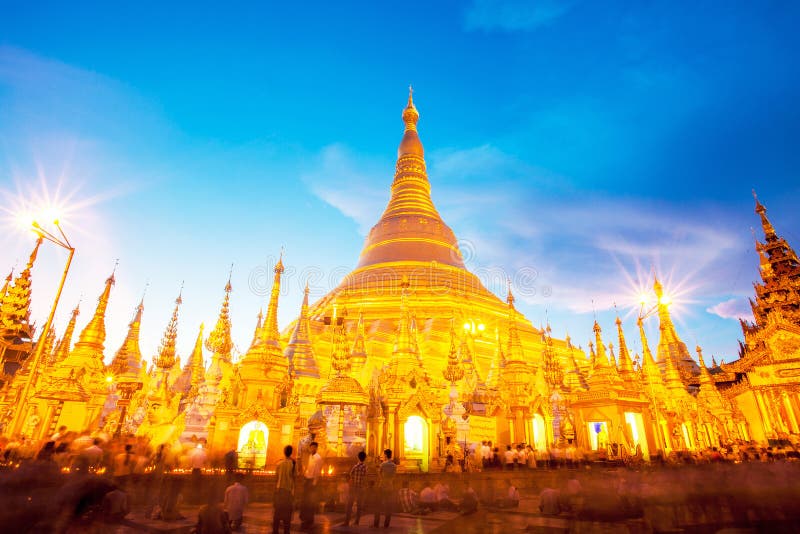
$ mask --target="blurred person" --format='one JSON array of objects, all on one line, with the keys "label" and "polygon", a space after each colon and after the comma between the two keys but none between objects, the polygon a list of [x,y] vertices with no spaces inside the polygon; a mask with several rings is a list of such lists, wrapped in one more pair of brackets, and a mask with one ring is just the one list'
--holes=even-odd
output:
[{"label": "blurred person", "polygon": [[313,526],[315,518],[316,498],[316,486],[322,470],[323,464],[322,456],[318,452],[318,442],[312,442],[309,446],[309,453],[308,464],[305,469],[303,475],[303,497],[300,510],[301,528],[305,530],[309,530]]},{"label": "blurred person", "polygon": [[351,469],[349,474],[350,480],[350,490],[347,502],[345,506],[345,513],[344,526],[349,526],[353,505],[356,504],[356,513],[354,521],[354,525],[358,525],[363,511],[365,486],[367,471],[367,466],[365,462],[367,455],[363,450],[358,453],[358,462]]},{"label": "blurred person", "polygon": [[409,487],[409,480],[403,480],[401,488],[398,493],[398,500],[400,505],[401,511],[405,513],[416,514],[420,512],[419,497],[417,493]]},{"label": "blurred person", "polygon": [[120,523],[130,511],[128,497],[127,493],[117,486],[114,486],[112,490],[105,494],[102,501],[102,507],[104,520],[108,523]]},{"label": "blurred person", "polygon": [[249,501],[249,493],[247,488],[241,482],[244,478],[242,474],[237,473],[235,477],[235,482],[226,488],[224,496],[224,506],[231,524],[232,531],[237,531],[241,528],[244,510]]},{"label": "blurred person", "polygon": [[431,511],[437,510],[436,501],[436,494],[434,490],[428,485],[423,488],[420,492],[419,497],[420,507],[427,508]]},{"label": "blurred person", "polygon": [[394,485],[394,480],[396,475],[397,465],[392,460],[392,450],[388,448],[384,450],[384,462],[380,464],[379,473],[380,507],[375,510],[373,526],[378,528],[381,514],[385,515],[384,528],[388,528],[390,524],[393,506],[395,498]]},{"label": "blurred person", "polygon": [[67,433],[68,429],[66,425],[61,425],[55,433],[51,435],[50,440],[55,441],[57,441],[63,438]]},{"label": "blurred person", "polygon": [[349,498],[351,490],[349,479],[349,473],[341,477],[336,487],[336,496],[335,501],[333,504],[332,511],[337,511],[341,510],[343,513]]},{"label": "blurred person", "polygon": [[436,501],[437,509],[442,510],[447,510],[456,511],[458,508],[457,504],[450,498],[449,494],[450,490],[449,485],[439,482],[434,486],[434,490],[436,497]]},{"label": "blurred person", "polygon": [[207,503],[200,508],[195,529],[196,534],[231,534],[230,520],[222,505],[215,500],[213,492],[209,492],[208,495]]},{"label": "blurred person", "polygon": [[289,534],[291,522],[292,512],[293,498],[295,486],[295,474],[296,466],[295,461],[291,458],[293,451],[292,445],[287,445],[284,449],[284,458],[276,465],[276,486],[274,495],[273,534],[278,534],[281,521],[284,527],[284,534]]},{"label": "blurred person", "polygon": [[476,512],[478,508],[478,500],[477,495],[471,486],[468,480],[465,483],[465,487],[461,502],[459,506],[459,510],[462,515],[467,515]]},{"label": "blurred person", "polygon": [[[560,507],[561,497],[559,490],[551,488],[544,488],[540,494],[539,499],[540,500],[539,509],[542,515],[548,515],[550,516],[559,515],[561,511]],[[519,504],[519,500],[517,497],[515,508]]]},{"label": "blurred person", "polygon": [[104,452],[100,445],[103,441],[99,438],[93,438],[92,445],[82,450],[80,455],[86,459],[87,466],[91,469],[97,469],[102,463]]},{"label": "blurred person", "polygon": [[507,470],[513,470],[515,463],[515,451],[513,450],[511,445],[507,445],[504,454],[504,468]]}]

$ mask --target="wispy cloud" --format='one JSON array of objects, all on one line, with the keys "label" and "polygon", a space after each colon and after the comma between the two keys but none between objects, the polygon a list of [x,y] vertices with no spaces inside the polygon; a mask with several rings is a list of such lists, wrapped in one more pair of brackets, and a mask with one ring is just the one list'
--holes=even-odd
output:
[{"label": "wispy cloud", "polygon": [[563,0],[474,0],[464,13],[464,26],[466,30],[510,31],[533,30],[552,23],[567,13],[574,5],[575,1]]},{"label": "wispy cloud", "polygon": [[747,299],[745,298],[731,298],[708,308],[707,311],[725,319],[742,319],[752,321],[753,317],[752,310]]},{"label": "wispy cloud", "polygon": [[388,162],[381,163],[367,158],[357,157],[341,144],[325,146],[309,165],[309,169],[300,178],[309,186],[313,193],[348,217],[358,223],[360,232],[365,235],[380,216],[381,211],[387,201],[391,175]]}]

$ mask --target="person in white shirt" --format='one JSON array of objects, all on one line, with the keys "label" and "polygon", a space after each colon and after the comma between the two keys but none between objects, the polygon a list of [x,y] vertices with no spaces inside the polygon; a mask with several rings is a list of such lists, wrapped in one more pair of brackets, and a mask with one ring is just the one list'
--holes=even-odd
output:
[{"label": "person in white shirt", "polygon": [[504,454],[504,462],[506,470],[512,470],[514,467],[515,450],[512,449],[511,445],[507,445],[507,448]]},{"label": "person in white shirt", "polygon": [[303,475],[303,498],[300,510],[301,527],[304,531],[309,529],[314,525],[315,501],[315,489],[322,470],[323,459],[318,453],[318,442],[312,442],[309,446],[309,457]]},{"label": "person in white shirt", "polygon": [[237,474],[235,483],[226,488],[224,499],[224,505],[231,523],[232,530],[237,531],[241,528],[243,517],[243,512],[246,505],[249,501],[249,493],[247,487],[241,484],[243,477],[241,474]]}]

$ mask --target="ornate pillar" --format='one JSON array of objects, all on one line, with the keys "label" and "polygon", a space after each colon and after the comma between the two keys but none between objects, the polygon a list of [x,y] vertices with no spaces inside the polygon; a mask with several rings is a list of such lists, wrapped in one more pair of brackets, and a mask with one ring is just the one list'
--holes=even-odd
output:
[{"label": "ornate pillar", "polygon": [[785,409],[787,414],[789,426],[792,433],[796,433],[800,432],[800,428],[798,427],[798,423],[797,418],[792,405],[789,399],[788,393],[785,390],[781,392],[781,398]]},{"label": "ornate pillar", "polygon": [[379,457],[379,452],[384,448],[384,438],[385,434],[386,418],[382,415],[377,418],[377,422],[375,446],[371,452],[374,456]]},{"label": "ornate pillar", "polygon": [[773,428],[771,422],[770,416],[765,404],[762,394],[762,392],[758,390],[753,391],[762,421],[763,426],[765,435],[768,436],[773,433]]},{"label": "ornate pillar", "polygon": [[396,449],[392,452],[401,460],[405,460],[405,439],[404,435],[405,425],[406,420],[402,420],[398,418],[397,423],[397,442]]},{"label": "ornate pillar", "polygon": [[515,436],[514,419],[512,418],[508,418],[509,434],[509,444],[515,443]]}]

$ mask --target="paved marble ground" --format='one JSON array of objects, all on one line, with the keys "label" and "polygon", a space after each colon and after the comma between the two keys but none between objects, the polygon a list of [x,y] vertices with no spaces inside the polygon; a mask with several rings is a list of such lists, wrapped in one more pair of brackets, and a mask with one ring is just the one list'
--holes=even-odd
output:
[{"label": "paved marble ground", "polygon": [[[405,514],[394,514],[389,528],[372,528],[373,515],[362,517],[360,526],[343,526],[343,514],[334,512],[318,513],[314,533],[334,533],[385,532],[389,534],[455,533],[462,534],[496,534],[512,532],[538,532],[545,533],[582,532],[612,533],[627,532],[634,533],[647,531],[639,522],[605,523],[577,521],[569,517],[542,517],[538,512],[538,499],[523,499],[519,508],[512,511],[483,509],[474,514],[463,516],[453,512],[440,511],[420,516]],[[167,522],[144,519],[143,509],[135,509],[126,525],[111,531],[121,534],[131,534],[137,532],[170,533],[187,533],[195,523],[198,507],[192,506],[182,510],[185,520]],[[272,505],[255,502],[247,508],[242,532],[248,534],[271,532]],[[293,517],[292,532],[300,532],[300,523],[296,512]]]}]

